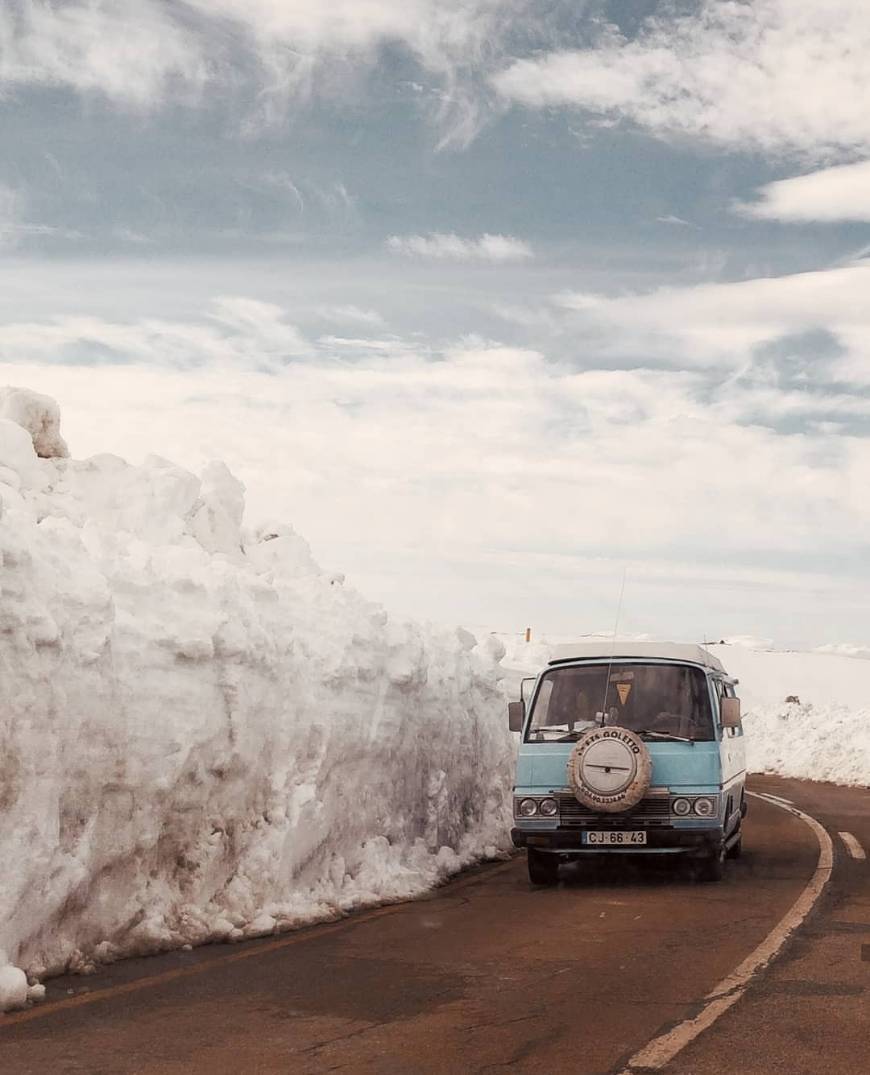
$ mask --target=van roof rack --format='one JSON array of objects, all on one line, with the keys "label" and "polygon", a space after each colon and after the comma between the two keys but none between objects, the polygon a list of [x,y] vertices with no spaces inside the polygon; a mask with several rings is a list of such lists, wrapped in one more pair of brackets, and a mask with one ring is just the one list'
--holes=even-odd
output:
[{"label": "van roof rack", "polygon": [[581,642],[557,645],[552,648],[549,664],[554,665],[572,661],[598,659],[607,661],[612,660],[645,658],[696,664],[724,674],[724,668],[718,658],[698,644],[642,641],[612,641],[606,639],[594,642]]}]

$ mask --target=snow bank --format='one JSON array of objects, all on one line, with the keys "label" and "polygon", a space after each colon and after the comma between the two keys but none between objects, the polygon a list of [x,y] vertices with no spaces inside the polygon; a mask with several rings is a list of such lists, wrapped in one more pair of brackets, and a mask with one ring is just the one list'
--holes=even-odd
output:
[{"label": "snow bank", "polygon": [[[17,389],[0,418],[0,862],[0,961],[25,969],[32,980],[68,968],[85,970],[96,961],[215,939],[258,935],[421,892],[471,862],[499,854],[509,846],[513,746],[504,719],[499,643],[467,633],[400,623],[318,568],[302,538],[280,524],[246,535],[241,528],[243,488],[222,464],[211,464],[199,478],[156,456],[135,467],[112,455],[76,462],[64,457],[55,408]],[[23,975],[0,969],[0,1007],[18,1004]]]},{"label": "snow bank", "polygon": [[746,707],[753,708],[776,706],[790,696],[798,696],[801,702],[820,707],[834,705],[858,710],[870,705],[870,666],[867,662],[843,655],[812,652],[751,650],[735,645],[709,645],[708,649],[718,657],[731,674],[740,680],[739,693]]},{"label": "snow bank", "polygon": [[850,643],[831,643],[818,647],[815,652],[823,654],[830,654],[853,657],[870,660],[870,646]]},{"label": "snow bank", "polygon": [[[844,656],[840,647],[828,652],[782,652],[766,649],[767,641],[744,636],[723,645],[707,645],[708,649],[720,659],[729,673],[739,679],[747,742],[747,760],[750,771],[850,785],[870,786],[870,663],[859,654]],[[553,646],[572,639],[543,638],[526,644],[520,636],[501,636],[506,646],[506,684],[514,697],[518,696],[520,677],[537,673],[548,661]],[[609,652],[610,640],[606,640],[605,652]],[[587,641],[600,636],[583,636]]]},{"label": "snow bank", "polygon": [[747,712],[744,724],[747,735],[747,755],[749,770],[844,785],[870,786],[870,706],[855,710],[845,706],[784,703],[772,706],[752,706]]},{"label": "snow bank", "polygon": [[30,433],[36,454],[42,458],[66,458],[69,453],[65,442],[60,433],[60,411],[56,402],[49,397],[24,389],[8,386],[0,389],[0,418],[9,420],[22,427]]},{"label": "snow bank", "polygon": [[858,786],[870,785],[870,665],[868,661],[834,652],[784,652],[749,649],[738,645],[708,646],[740,682],[738,690],[744,705],[748,763],[751,771]]},{"label": "snow bank", "polygon": [[28,998],[28,985],[26,976],[20,968],[8,964],[0,966],[0,1012],[18,1009],[25,1006]]}]

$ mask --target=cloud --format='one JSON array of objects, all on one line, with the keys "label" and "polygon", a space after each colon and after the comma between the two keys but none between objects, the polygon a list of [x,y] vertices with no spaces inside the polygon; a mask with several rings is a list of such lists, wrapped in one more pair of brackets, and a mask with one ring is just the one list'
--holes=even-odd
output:
[{"label": "cloud", "polygon": [[353,304],[344,305],[324,305],[317,308],[317,314],[324,320],[333,321],[348,322],[375,327],[382,327],[386,324],[384,318],[377,310],[362,308]]},{"label": "cloud", "polygon": [[534,58],[517,60],[494,77],[494,86],[504,97],[533,108],[574,106],[598,117],[627,119],[659,136],[687,135],[734,149],[796,154],[813,159],[870,151],[870,87],[865,60],[870,44],[870,7],[850,0],[755,0],[747,4],[727,0],[703,0],[691,14],[679,14],[675,5],[667,14],[648,20],[633,41],[621,36],[614,27],[603,28],[595,48],[555,51]]},{"label": "cloud", "polygon": [[133,229],[125,227],[116,227],[111,232],[112,236],[122,242],[137,244],[149,244],[154,241],[147,235]]},{"label": "cloud", "polygon": [[199,91],[211,74],[203,45],[165,5],[149,0],[71,0],[60,5],[42,0],[8,0],[0,11],[0,87],[35,85],[70,88],[80,93],[98,92],[125,106],[141,109],[162,103],[172,86],[189,93]]},{"label": "cloud", "polygon": [[735,206],[738,212],[754,218],[790,222],[870,221],[870,159],[860,162],[827,168],[804,175],[768,183],[758,191],[758,201]]},{"label": "cloud", "polygon": [[0,248],[14,244],[17,237],[17,230],[19,226],[19,216],[21,205],[20,195],[14,190],[0,183]]},{"label": "cloud", "polygon": [[[232,295],[216,301],[198,318],[120,322],[91,316],[0,325],[0,378],[58,396],[64,410],[64,432],[76,457],[107,450],[136,459],[154,450],[193,467],[224,457],[249,488],[250,519],[284,517],[314,542],[318,556],[397,609],[448,619],[538,617],[576,596],[578,622],[612,614],[614,560],[631,562],[630,615],[659,630],[693,630],[684,590],[721,625],[785,632],[807,598],[853,602],[864,549],[870,518],[870,502],[854,493],[870,481],[870,440],[810,426],[782,436],[771,421],[810,405],[807,394],[772,380],[735,381],[732,370],[577,369],[532,350],[469,338],[437,350],[413,340],[326,337],[302,342],[279,306]],[[686,289],[678,310],[689,311],[693,297]],[[94,362],[101,362],[98,393],[94,389]],[[866,601],[853,615],[867,617]],[[622,308],[638,324],[639,312]]]},{"label": "cloud", "polygon": [[295,327],[286,321],[281,306],[245,297],[229,296],[218,298],[214,303],[212,318],[230,332],[238,343],[236,358],[243,361],[247,354],[256,363],[264,360],[282,362],[310,352],[310,346]]},{"label": "cloud", "polygon": [[388,48],[400,48],[433,78],[433,111],[443,145],[466,145],[483,123],[486,74],[503,61],[505,43],[519,21],[537,25],[530,0],[322,0],[181,0],[170,5],[156,0],[7,0],[0,9],[0,87],[50,86],[67,88],[82,94],[99,93],[117,105],[141,110],[202,100],[205,87],[234,91],[254,88],[259,112],[248,120],[248,128],[285,119],[288,107],[314,96],[359,100],[359,76],[374,68]]},{"label": "cloud", "polygon": [[83,233],[75,229],[27,221],[24,217],[27,200],[19,190],[0,184],[0,249],[17,247],[26,239],[56,239],[77,241],[87,238]]},{"label": "cloud", "polygon": [[454,233],[441,233],[434,232],[423,235],[390,236],[386,243],[388,249],[397,254],[439,260],[501,263],[526,260],[535,256],[528,243],[511,236],[486,233],[477,238],[471,239],[462,238]]},{"label": "cloud", "polygon": [[29,355],[33,360],[51,364],[67,364],[84,367],[108,367],[114,364],[153,364],[156,368],[194,369],[216,362],[232,367],[269,373],[312,352],[312,347],[285,318],[283,310],[276,305],[241,296],[216,297],[201,320],[191,321],[144,318],[134,323],[113,321],[82,315],[55,318],[47,321],[10,323],[0,326],[0,361],[14,361],[17,356]]},{"label": "cloud", "polygon": [[439,148],[468,146],[486,119],[487,76],[503,59],[508,41],[519,25],[532,34],[547,23],[532,0],[366,0],[317,0],[185,0],[203,18],[220,17],[232,23],[246,36],[258,64],[262,86],[261,101],[267,118],[283,115],[288,100],[297,100],[318,92],[329,94],[348,82],[339,76],[367,69],[381,59],[385,48],[399,46],[415,60],[422,70],[434,77],[435,89],[430,95],[431,110],[440,132]]},{"label": "cloud", "polygon": [[[324,338],[316,344],[302,341],[277,306],[238,296],[216,300],[201,320],[121,323],[93,318],[73,318],[0,327],[0,362],[47,363],[63,354],[64,365],[43,366],[39,382],[65,384],[76,368],[89,385],[88,346],[127,360],[100,368],[100,385],[127,386],[127,417],[116,432],[122,448],[131,437],[144,448],[150,429],[135,433],[128,418],[165,383],[180,401],[187,392],[201,402],[192,411],[197,437],[232,448],[241,422],[253,421],[250,438],[275,438],[289,490],[301,472],[321,490],[356,499],[356,484],[384,489],[390,508],[382,521],[358,519],[358,527],[377,529],[382,541],[395,528],[398,540],[416,540],[465,520],[469,541],[547,548],[600,550],[602,541],[637,550],[681,547],[800,546],[823,523],[818,517],[790,518],[786,529],[756,520],[752,531],[721,533],[700,505],[732,491],[740,501],[760,496],[775,474],[787,517],[803,494],[789,492],[791,479],[830,481],[834,472],[818,461],[813,438],[783,438],[762,427],[742,428],[729,375],[708,377],[703,371],[575,369],[534,351],[471,338],[436,351],[410,341]],[[109,450],[105,430],[71,414],[81,451]],[[271,465],[248,475],[264,507],[274,494]],[[845,496],[835,511],[843,525],[849,515],[870,520],[870,504]],[[178,412],[178,451],[189,457],[191,423]],[[210,425],[219,408],[226,411],[228,427]],[[870,444],[851,447],[870,464]],[[470,506],[478,494],[488,503],[484,510]],[[520,501],[530,509],[517,519],[513,512]],[[705,491],[703,477],[714,472],[717,480]],[[547,518],[547,538],[541,536],[539,519]],[[416,510],[400,508],[406,495]],[[843,444],[838,467],[850,453]]]},{"label": "cloud", "polygon": [[262,184],[268,188],[275,189],[288,197],[300,214],[305,212],[306,204],[305,199],[299,187],[289,175],[283,172],[267,171],[261,178]]},{"label": "cloud", "polygon": [[830,269],[729,283],[704,284],[687,287],[663,287],[648,292],[612,297],[575,291],[555,297],[557,306],[574,312],[577,327],[599,334],[602,351],[620,351],[643,355],[652,363],[668,362],[698,368],[724,367],[738,370],[751,360],[753,349],[775,340],[824,328],[843,345],[844,354],[834,361],[836,376],[861,384],[870,384],[870,306],[865,299],[870,288],[870,264],[860,262]]}]

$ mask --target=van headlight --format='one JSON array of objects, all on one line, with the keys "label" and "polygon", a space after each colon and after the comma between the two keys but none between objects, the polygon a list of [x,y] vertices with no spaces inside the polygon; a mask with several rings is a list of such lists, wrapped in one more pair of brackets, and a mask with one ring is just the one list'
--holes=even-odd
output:
[{"label": "van headlight", "polygon": [[539,812],[542,816],[549,817],[554,817],[558,812],[558,802],[553,798],[543,798],[538,805]]},{"label": "van headlight", "polygon": [[517,808],[517,812],[518,816],[527,818],[536,815],[538,808],[538,804],[533,798],[524,798],[519,801]]},{"label": "van headlight", "polygon": [[681,817],[685,817],[690,813],[692,808],[690,800],[683,798],[677,798],[672,801],[671,809],[674,815]]},{"label": "van headlight", "polygon": [[700,817],[709,818],[714,816],[717,812],[717,805],[714,799],[707,797],[699,797],[694,800],[693,805],[693,809],[696,815]]}]

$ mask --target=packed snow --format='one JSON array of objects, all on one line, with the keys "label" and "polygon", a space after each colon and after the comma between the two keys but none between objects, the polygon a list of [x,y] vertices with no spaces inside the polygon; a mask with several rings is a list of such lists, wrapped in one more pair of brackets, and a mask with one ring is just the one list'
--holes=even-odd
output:
[{"label": "packed snow", "polygon": [[60,433],[60,410],[56,402],[49,397],[24,389],[8,386],[0,389],[0,419],[10,420],[30,433],[33,447],[37,455],[42,458],[65,458],[69,455],[67,446]]},{"label": "packed snow", "polygon": [[78,462],[68,458],[54,401],[16,388],[0,396],[0,862],[0,1009],[14,1008],[39,996],[38,980],[65,969],[86,971],[102,960],[214,940],[258,936],[423,892],[470,863],[504,854],[508,846],[514,744],[506,726],[499,642],[465,632],[398,622],[315,563],[305,542],[287,524],[266,525],[249,534],[242,526],[244,490],[222,463],[212,463],[199,477],[155,455],[136,466],[108,454]]},{"label": "packed snow", "polygon": [[747,736],[747,758],[750,771],[849,785],[870,786],[870,663],[855,656],[846,656],[836,652],[786,652],[752,649],[733,644],[708,647],[740,682],[737,689],[745,712],[744,725]]},{"label": "packed snow", "polygon": [[[749,771],[848,785],[870,786],[870,662],[862,659],[861,646],[830,646],[811,653],[774,651],[771,641],[743,636],[705,647],[719,658],[729,674],[739,679],[738,693],[742,699]],[[549,660],[553,646],[573,639],[552,636],[525,642],[521,636],[501,635],[506,647],[506,683],[513,696],[518,696],[520,678],[536,673]],[[603,651],[608,653],[613,639],[592,635],[584,638],[602,640]]]},{"label": "packed snow", "polygon": [[0,967],[0,1011],[14,1010],[25,1006],[28,998],[28,982],[24,971],[15,966],[7,964]]}]

